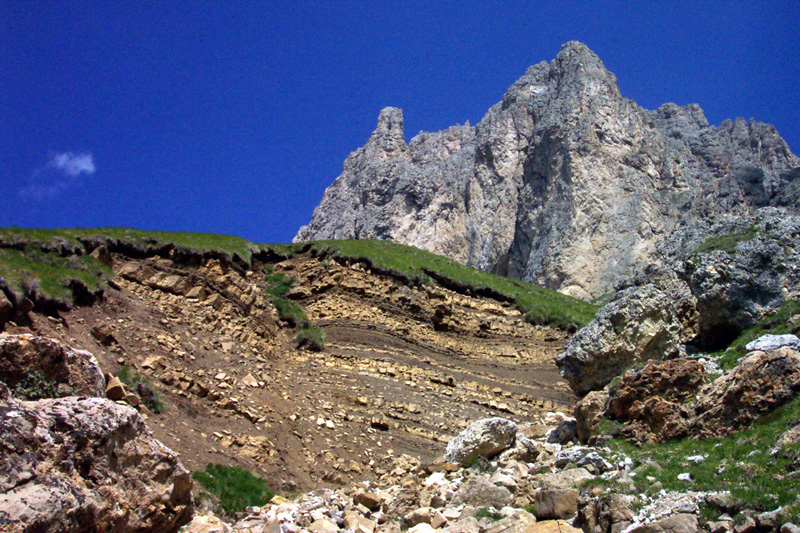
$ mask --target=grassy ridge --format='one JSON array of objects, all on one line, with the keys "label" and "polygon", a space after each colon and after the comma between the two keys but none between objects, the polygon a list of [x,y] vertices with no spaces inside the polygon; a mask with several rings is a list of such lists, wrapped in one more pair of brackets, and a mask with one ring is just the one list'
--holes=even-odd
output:
[{"label": "grassy ridge", "polygon": [[514,302],[517,308],[534,324],[551,325],[567,329],[581,328],[593,319],[597,308],[591,304],[533,284],[476,270],[441,256],[412,247],[388,241],[368,240],[335,240],[310,243],[311,248],[334,257],[367,261],[374,266],[389,271],[396,272],[410,279],[423,283],[430,283],[432,274],[439,279],[461,287],[468,287],[474,291],[488,290],[497,293]]},{"label": "grassy ridge", "polygon": [[51,253],[46,253],[35,245],[28,245],[25,250],[7,249],[0,249],[0,278],[4,279],[8,288],[19,296],[25,296],[35,292],[51,299],[67,303],[72,300],[72,292],[69,285],[72,280],[80,280],[92,293],[102,287],[104,279],[111,275],[111,270],[91,256],[69,257],[65,258]]},{"label": "grassy ridge", "polygon": [[[36,283],[39,292],[49,297],[65,299],[69,296],[68,279],[79,279],[90,288],[100,287],[104,279],[111,275],[110,271],[91,257],[83,256],[65,258],[42,251],[42,243],[55,250],[61,242],[78,247],[81,240],[90,240],[96,237],[143,245],[172,245],[201,253],[211,251],[239,257],[249,265],[255,252],[273,252],[288,258],[309,249],[316,253],[340,259],[362,261],[382,270],[422,284],[437,282],[461,289],[503,298],[514,303],[531,323],[573,329],[581,328],[594,317],[596,306],[532,284],[491,274],[467,267],[444,257],[412,247],[388,241],[362,240],[322,241],[299,244],[256,244],[238,237],[200,233],[156,232],[119,228],[73,229],[32,229],[0,228],[0,242],[6,243],[5,249],[0,249],[0,273],[11,286],[22,288]],[[24,252],[7,248],[15,243],[24,248]],[[276,288],[284,288],[281,280],[275,279]]]}]

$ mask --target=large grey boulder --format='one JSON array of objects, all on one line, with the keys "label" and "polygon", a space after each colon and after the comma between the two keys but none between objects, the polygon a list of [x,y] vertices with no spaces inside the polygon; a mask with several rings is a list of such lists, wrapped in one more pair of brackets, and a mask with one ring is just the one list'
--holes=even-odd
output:
[{"label": "large grey boulder", "polygon": [[471,459],[480,456],[490,458],[513,446],[518,428],[517,424],[510,420],[498,417],[483,419],[474,422],[465,430],[448,443],[444,456],[444,460],[451,463],[463,465]]},{"label": "large grey boulder", "polygon": [[189,472],[183,468],[176,454],[154,439],[137,410],[100,398],[69,397],[28,402],[14,399],[5,385],[0,384],[0,486],[0,525],[9,526],[13,531],[36,532],[90,531],[174,531],[190,519],[193,506],[191,494],[192,482]]},{"label": "large grey boulder", "polygon": [[635,363],[653,359],[666,359],[677,353],[684,331],[673,297],[654,285],[650,284],[624,290],[616,299],[599,310],[594,320],[569,339],[563,352],[557,357],[556,362],[562,374],[576,393],[582,396],[591,391],[600,389]]}]

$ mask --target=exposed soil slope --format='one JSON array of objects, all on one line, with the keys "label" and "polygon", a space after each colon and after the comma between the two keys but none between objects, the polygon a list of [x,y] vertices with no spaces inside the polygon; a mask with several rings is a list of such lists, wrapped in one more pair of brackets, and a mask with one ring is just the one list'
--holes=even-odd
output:
[{"label": "exposed soil slope", "polygon": [[[96,354],[104,371],[117,375],[124,364],[153,385],[167,408],[163,413],[146,415],[157,438],[179,453],[190,470],[202,469],[206,463],[238,464],[266,475],[276,490],[287,491],[379,477],[392,469],[392,459],[406,453],[428,461],[440,454],[444,443],[477,418],[504,414],[520,421],[534,421],[546,411],[570,409],[573,399],[552,361],[565,342],[566,332],[530,325],[512,304],[459,293],[432,284],[408,286],[392,276],[303,254],[270,265],[254,260],[250,268],[217,256],[162,253],[124,253],[118,250],[96,254],[117,273],[113,283],[93,305],[62,311],[59,318],[31,313],[29,325],[5,324],[8,331],[32,330]],[[287,298],[296,301],[327,338],[324,352],[298,350],[294,328],[279,320],[267,293],[272,270],[297,278]]]}]

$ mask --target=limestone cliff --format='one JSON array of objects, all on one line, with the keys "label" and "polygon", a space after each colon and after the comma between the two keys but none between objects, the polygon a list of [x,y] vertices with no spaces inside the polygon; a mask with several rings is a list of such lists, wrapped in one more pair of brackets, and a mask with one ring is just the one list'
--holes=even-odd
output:
[{"label": "limestone cliff", "polygon": [[464,125],[433,133],[421,133],[405,143],[402,110],[388,107],[380,112],[377,128],[365,145],[346,158],[343,172],[327,190],[310,223],[300,229],[294,240],[365,238],[391,239],[442,254],[471,266],[527,280],[585,299],[598,297],[630,278],[638,265],[662,261],[656,246],[677,228],[714,217],[718,213],[747,213],[764,206],[799,207],[800,162],[771,125],[739,119],[711,127],[699,106],[667,104],[652,112],[621,96],[615,77],[586,45],[569,41],[552,62],[531,66],[476,126]]}]

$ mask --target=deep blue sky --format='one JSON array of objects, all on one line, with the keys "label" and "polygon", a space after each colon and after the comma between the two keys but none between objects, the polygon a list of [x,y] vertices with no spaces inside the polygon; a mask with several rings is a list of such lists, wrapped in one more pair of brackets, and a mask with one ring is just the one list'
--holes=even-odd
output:
[{"label": "deep blue sky", "polygon": [[121,226],[234,234],[259,242],[289,241],[300,225],[308,221],[325,188],[339,175],[344,158],[367,140],[382,106],[403,107],[407,137],[470,120],[474,125],[529,65],[556,57],[562,43],[574,39],[587,43],[617,76],[623,94],[649,109],[666,102],[700,103],[713,125],[738,115],[774,124],[796,153],[800,151],[800,1],[727,2],[505,2],[441,1],[365,2],[245,1],[154,2],[3,0],[0,11],[0,226],[51,227]]}]

